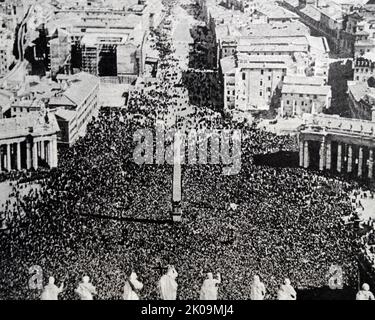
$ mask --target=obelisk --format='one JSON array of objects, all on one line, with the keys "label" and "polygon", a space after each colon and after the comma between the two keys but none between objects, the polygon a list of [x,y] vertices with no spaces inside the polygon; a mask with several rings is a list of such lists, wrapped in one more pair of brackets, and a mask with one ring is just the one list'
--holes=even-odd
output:
[{"label": "obelisk", "polygon": [[181,222],[182,218],[182,210],[181,206],[182,196],[181,168],[181,137],[180,132],[176,132],[174,140],[174,153],[173,158],[174,156],[173,173],[173,184],[172,207],[172,218],[174,222]]}]

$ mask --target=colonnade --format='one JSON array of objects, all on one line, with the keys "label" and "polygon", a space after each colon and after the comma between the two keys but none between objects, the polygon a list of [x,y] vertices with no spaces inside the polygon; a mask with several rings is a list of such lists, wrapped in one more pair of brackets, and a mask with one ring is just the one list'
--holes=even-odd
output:
[{"label": "colonnade", "polygon": [[26,137],[0,140],[0,172],[4,170],[8,171],[26,169],[37,169],[42,163],[46,164],[51,168],[57,167],[58,158],[57,157],[57,136],[50,136],[48,137]]},{"label": "colonnade", "polygon": [[[370,145],[362,145],[338,140],[334,141],[324,136],[318,139],[308,140],[300,137],[299,148],[299,163],[300,167],[308,168],[312,166],[318,166],[319,170],[334,170],[340,173],[346,173],[355,175],[361,178],[365,178],[374,179],[374,148]],[[312,163],[313,159],[313,157],[316,163]]]}]

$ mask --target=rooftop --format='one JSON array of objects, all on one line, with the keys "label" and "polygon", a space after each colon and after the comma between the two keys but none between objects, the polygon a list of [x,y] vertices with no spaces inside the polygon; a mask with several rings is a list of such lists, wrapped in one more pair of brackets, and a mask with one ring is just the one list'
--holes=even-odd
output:
[{"label": "rooftop", "polygon": [[304,85],[317,86],[321,86],[325,84],[324,82],[325,82],[323,78],[319,77],[311,77],[292,75],[294,76],[289,75],[284,78],[284,84],[297,85]]},{"label": "rooftop", "polygon": [[63,92],[59,94],[54,97],[52,97],[49,103],[51,106],[56,105],[65,105],[76,106],[81,105],[93,90],[97,86],[99,86],[99,80],[97,77],[84,72],[81,72],[71,77],[68,82],[68,88]]},{"label": "rooftop", "polygon": [[279,55],[275,56],[265,55],[267,56],[261,55],[253,55],[239,54],[238,59],[238,63],[240,68],[251,68],[255,69],[272,68],[285,68],[292,65],[293,61],[291,57],[287,55]]},{"label": "rooftop", "polygon": [[291,94],[300,94],[321,95],[328,95],[331,91],[331,87],[329,86],[325,86],[305,85],[296,85],[284,84],[282,88],[282,93]]},{"label": "rooftop", "polygon": [[271,2],[272,3],[263,3],[256,11],[260,12],[268,17],[268,19],[273,19],[277,20],[282,19],[299,19],[299,16],[296,14],[276,4]]},{"label": "rooftop", "polygon": [[57,111],[56,109],[55,115],[59,118],[60,118],[69,122],[76,116],[77,112],[73,110],[69,110],[60,108]]},{"label": "rooftop", "polygon": [[348,90],[352,95],[354,99],[358,102],[365,98],[367,94],[373,94],[375,93],[375,89],[374,88],[370,88],[367,83],[360,82],[358,83],[348,83]]},{"label": "rooftop", "polygon": [[11,118],[0,119],[0,139],[23,137],[30,135],[33,136],[41,136],[55,134],[60,131],[57,121],[54,115],[49,114],[48,116],[42,114],[38,112],[30,113],[26,116]]},{"label": "rooftop", "polygon": [[300,10],[302,13],[316,21],[319,22],[321,21],[321,13],[317,7],[308,4],[306,7]]}]

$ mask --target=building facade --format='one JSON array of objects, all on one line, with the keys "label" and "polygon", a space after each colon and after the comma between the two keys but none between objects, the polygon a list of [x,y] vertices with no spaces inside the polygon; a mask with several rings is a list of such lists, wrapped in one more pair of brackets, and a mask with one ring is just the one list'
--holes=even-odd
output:
[{"label": "building facade", "polygon": [[367,120],[372,120],[373,112],[375,104],[375,89],[370,87],[364,82],[359,82],[357,83],[349,83],[348,87],[348,91],[349,109],[351,113],[351,117],[353,118]]},{"label": "building facade", "polygon": [[71,36],[67,31],[63,30],[57,30],[57,36],[49,41],[49,57],[51,78],[55,78],[58,73],[62,71],[62,73],[69,73],[71,67],[70,63],[71,55]]},{"label": "building facade", "polygon": [[79,137],[84,135],[87,126],[99,109],[98,101],[99,87],[100,83],[99,78],[83,72],[82,72],[73,76],[59,76],[58,81],[65,86],[65,89],[58,93],[49,100],[48,107],[51,112],[55,112],[57,120],[61,128],[61,132],[59,135],[58,140],[59,146],[68,147],[72,145]]},{"label": "building facade", "polygon": [[324,79],[319,77],[290,76],[285,78],[282,89],[281,104],[281,116],[301,116],[305,113],[322,113],[325,109],[329,109],[331,105],[332,94],[331,87],[326,85]]},{"label": "building facade", "polygon": [[34,113],[27,116],[5,119],[0,119],[0,171],[4,171],[37,169],[41,166],[53,168],[58,166],[57,137],[59,129],[55,116],[48,114]]},{"label": "building facade", "polygon": [[354,67],[353,65],[354,73],[354,81],[359,82],[367,83],[369,79],[369,78],[374,77],[375,63],[371,60],[373,59],[368,59],[365,57],[356,57],[354,61]]},{"label": "building facade", "polygon": [[251,111],[268,110],[272,99],[277,88],[281,88],[282,82],[284,78],[287,74],[293,63],[292,59],[288,56],[275,56],[239,55],[236,59],[233,57],[229,57],[222,59],[222,67],[224,79],[224,95],[225,111],[230,113],[234,109],[241,111]]},{"label": "building facade", "polygon": [[11,34],[11,33],[4,29],[0,29],[0,78],[6,75],[9,71],[9,69],[14,60],[13,51],[13,38]]}]

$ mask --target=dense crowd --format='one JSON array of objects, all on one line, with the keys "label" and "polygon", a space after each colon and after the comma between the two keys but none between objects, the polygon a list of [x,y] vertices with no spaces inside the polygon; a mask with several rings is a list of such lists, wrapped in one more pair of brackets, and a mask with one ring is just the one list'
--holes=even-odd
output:
[{"label": "dense crowd", "polygon": [[[40,180],[41,189],[26,196],[14,195],[21,203],[25,216],[8,232],[1,233],[0,268],[0,299],[28,299],[39,298],[41,291],[30,289],[27,285],[30,278],[29,268],[36,265],[42,267],[45,284],[49,276],[54,276],[57,282],[65,282],[65,289],[59,296],[63,299],[76,299],[76,285],[84,275],[89,275],[96,287],[98,299],[121,299],[127,276],[134,270],[145,287],[140,292],[140,299],[158,299],[157,282],[167,265],[175,265],[178,275],[178,299],[198,299],[201,286],[207,272],[220,273],[222,277],[218,299],[250,299],[250,281],[258,274],[265,285],[267,299],[275,299],[280,284],[288,277],[296,289],[301,290],[312,287],[328,286],[330,265],[340,265],[344,270],[344,284],[353,288],[356,283],[358,246],[353,228],[340,218],[352,212],[349,193],[358,186],[336,178],[300,169],[267,167],[254,164],[254,156],[281,151],[296,151],[296,140],[287,136],[283,137],[261,131],[254,126],[223,121],[215,124],[218,129],[230,127],[243,129],[242,166],[240,175],[222,176],[222,167],[209,165],[183,166],[182,203],[183,221],[178,224],[171,223],[172,166],[163,165],[138,166],[133,159],[134,142],[132,137],[136,129],[148,126],[169,110],[176,78],[172,57],[174,49],[169,45],[167,32],[158,30],[155,34],[161,56],[160,84],[146,90],[139,89],[131,94],[128,110],[102,112],[89,127],[86,136],[60,155],[58,168],[50,172],[48,179]],[[139,122],[134,115],[142,115],[148,120]]]}]

